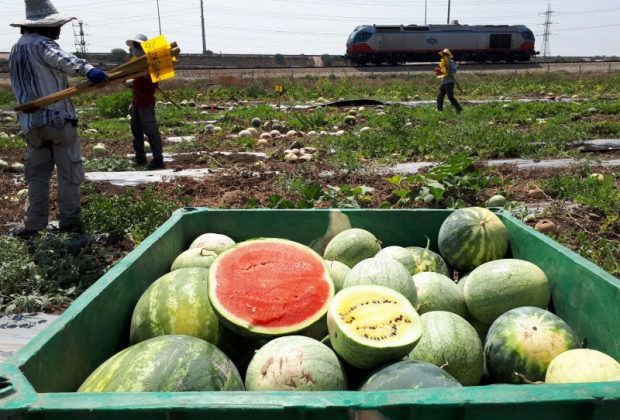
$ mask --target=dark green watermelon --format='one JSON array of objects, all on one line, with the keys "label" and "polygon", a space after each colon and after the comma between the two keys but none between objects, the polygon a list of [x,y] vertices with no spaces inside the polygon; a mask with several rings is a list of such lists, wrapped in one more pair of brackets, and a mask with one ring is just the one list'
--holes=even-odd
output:
[{"label": "dark green watermelon", "polygon": [[374,391],[399,390],[440,387],[460,387],[462,386],[454,377],[444,370],[430,363],[419,361],[407,360],[394,363],[384,367],[374,372],[360,387],[360,391]]}]

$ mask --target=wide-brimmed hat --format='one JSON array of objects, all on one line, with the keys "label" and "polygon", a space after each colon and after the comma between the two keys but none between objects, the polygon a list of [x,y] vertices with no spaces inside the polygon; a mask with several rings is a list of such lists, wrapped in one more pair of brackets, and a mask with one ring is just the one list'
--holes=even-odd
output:
[{"label": "wide-brimmed hat", "polygon": [[59,13],[50,0],[25,0],[26,10],[26,20],[11,23],[10,26],[17,27],[59,27],[77,18]]},{"label": "wide-brimmed hat", "polygon": [[438,52],[438,53],[440,56],[447,55],[451,58],[453,58],[453,54],[451,52],[448,48],[446,48],[441,51]]},{"label": "wide-brimmed hat", "polygon": [[142,34],[138,34],[133,37],[134,38],[129,39],[126,41],[126,45],[130,47],[133,47],[134,43],[138,43],[139,44],[148,40],[148,38],[146,35]]}]

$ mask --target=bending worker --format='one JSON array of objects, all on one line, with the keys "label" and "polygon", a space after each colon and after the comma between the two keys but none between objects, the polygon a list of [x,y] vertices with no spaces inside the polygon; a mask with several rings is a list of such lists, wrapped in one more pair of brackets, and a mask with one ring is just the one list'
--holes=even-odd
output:
[{"label": "bending worker", "polygon": [[437,107],[438,111],[443,111],[443,105],[445,96],[447,95],[449,100],[459,114],[462,110],[462,107],[454,96],[454,89],[456,82],[455,75],[457,71],[457,66],[453,59],[453,56],[449,49],[446,48],[438,53],[441,57],[437,73],[438,73],[438,78],[442,79],[437,100]]},{"label": "bending worker", "polygon": [[[84,172],[77,132],[77,114],[70,100],[66,99],[38,109],[32,113],[20,113],[18,118],[26,139],[27,147],[25,163],[25,174],[28,187],[28,199],[24,226],[17,229],[13,235],[28,239],[47,227],[49,212],[49,187],[55,165],[57,169],[57,203],[61,231],[73,231],[79,226],[80,208],[80,187],[84,180]],[[58,13],[50,0],[25,0],[27,19],[10,25],[20,28],[22,35],[10,52],[9,67],[12,88],[18,104],[23,104],[68,88],[68,75],[83,75],[94,84],[104,84],[108,79],[105,73],[72,54],[65,53],[54,40],[59,39],[62,26],[75,18]]]}]

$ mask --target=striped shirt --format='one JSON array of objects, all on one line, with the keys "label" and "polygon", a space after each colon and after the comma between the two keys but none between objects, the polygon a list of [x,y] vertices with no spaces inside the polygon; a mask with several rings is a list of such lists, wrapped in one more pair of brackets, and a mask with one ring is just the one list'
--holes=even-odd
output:
[{"label": "striped shirt", "polygon": [[[23,35],[12,49],[9,58],[9,66],[12,88],[18,104],[27,103],[42,97],[52,94],[69,87],[67,75],[80,75],[85,76],[93,67],[84,60],[62,51],[58,44],[48,37],[34,33],[28,33]],[[78,119],[75,109],[69,98],[47,106],[29,114],[19,112],[19,120],[21,127],[25,133],[29,132],[32,128],[46,125],[55,120],[64,119]]]}]

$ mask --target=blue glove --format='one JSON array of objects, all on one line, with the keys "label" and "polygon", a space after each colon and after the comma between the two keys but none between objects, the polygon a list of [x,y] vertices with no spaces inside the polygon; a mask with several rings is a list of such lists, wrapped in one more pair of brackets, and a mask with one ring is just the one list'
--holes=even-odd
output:
[{"label": "blue glove", "polygon": [[92,68],[86,75],[87,79],[96,85],[106,81],[108,78],[107,74],[103,71],[97,68]]}]

